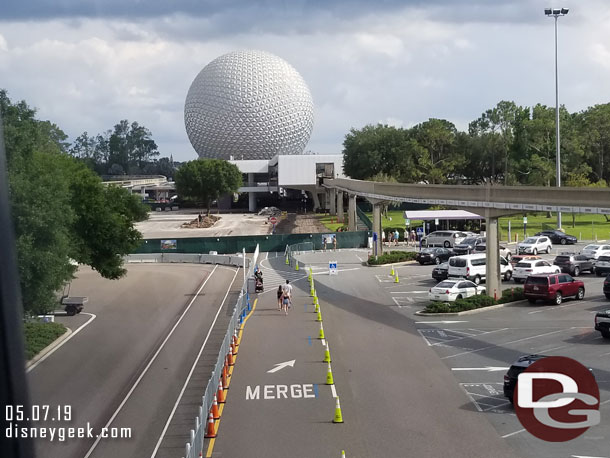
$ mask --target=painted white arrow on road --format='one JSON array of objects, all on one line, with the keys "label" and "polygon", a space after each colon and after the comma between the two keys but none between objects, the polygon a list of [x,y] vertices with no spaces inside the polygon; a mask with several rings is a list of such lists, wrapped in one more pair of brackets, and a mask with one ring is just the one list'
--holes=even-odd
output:
[{"label": "painted white arrow on road", "polygon": [[607,457],[590,456],[573,455],[571,455],[571,457],[576,458],[609,458]]},{"label": "painted white arrow on road", "polygon": [[416,321],[416,323],[421,324],[448,324],[461,323],[465,323],[468,321]]},{"label": "painted white arrow on road", "polygon": [[274,373],[286,367],[291,366],[289,367],[294,367],[295,361],[297,360],[293,360],[285,362],[276,364],[275,363],[275,367],[267,371],[269,373]]},{"label": "painted white arrow on road", "polygon": [[472,368],[451,368],[452,371],[483,371],[492,372],[508,370],[508,367],[502,367],[486,366],[488,367]]}]

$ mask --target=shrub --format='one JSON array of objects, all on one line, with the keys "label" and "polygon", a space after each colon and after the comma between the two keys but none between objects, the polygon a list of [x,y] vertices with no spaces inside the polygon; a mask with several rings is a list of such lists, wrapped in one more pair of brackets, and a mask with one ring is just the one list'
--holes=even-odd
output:
[{"label": "shrub", "polygon": [[516,301],[523,300],[525,299],[523,287],[516,287],[518,288],[513,288],[502,291],[502,297],[498,301],[498,303],[504,303]]},{"label": "shrub", "polygon": [[416,252],[408,251],[399,251],[395,250],[383,254],[379,256],[376,260],[374,256],[370,256],[368,260],[368,264],[373,265],[380,265],[407,261],[414,260],[417,254]]},{"label": "shrub", "polygon": [[25,342],[26,360],[30,360],[43,349],[66,332],[66,328],[61,324],[52,322],[48,323],[35,321],[24,323]]},{"label": "shrub", "polygon": [[[509,289],[507,294],[504,292],[501,300],[497,301],[491,297],[486,295],[479,295],[473,296],[463,299],[459,299],[452,303],[433,302],[424,308],[424,312],[429,313],[451,313],[477,309],[515,300],[520,300],[519,298],[511,299],[511,292]],[[517,297],[517,293],[523,294],[522,288],[516,288],[513,297]],[[516,290],[521,290],[520,292]]]}]

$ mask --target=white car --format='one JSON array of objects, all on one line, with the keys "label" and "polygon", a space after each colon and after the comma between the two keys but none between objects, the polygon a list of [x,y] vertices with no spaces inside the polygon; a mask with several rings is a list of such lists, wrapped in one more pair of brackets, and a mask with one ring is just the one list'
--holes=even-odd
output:
[{"label": "white car", "polygon": [[610,256],[610,245],[595,244],[591,244],[586,246],[582,249],[580,254],[585,256],[589,258],[597,259],[601,256]]},{"label": "white car", "polygon": [[526,238],[523,242],[519,243],[517,249],[517,254],[531,254],[536,255],[539,253],[544,252],[548,254],[552,248],[552,243],[548,237],[544,236],[537,237],[530,237]]},{"label": "white car", "polygon": [[[506,260],[510,262],[512,255],[511,250],[508,248],[501,245],[499,245],[499,252],[500,256],[504,257]],[[477,245],[474,248],[474,252],[486,252],[486,243],[482,243]]]},{"label": "white car", "polygon": [[462,279],[448,279],[439,283],[434,287],[430,288],[428,298],[433,301],[452,302],[456,300],[485,293],[485,288],[470,281]]},{"label": "white car", "polygon": [[560,273],[561,269],[559,266],[553,265],[547,261],[540,259],[535,260],[523,260],[517,263],[513,272],[513,277],[516,283],[522,283],[529,275],[553,273]]}]

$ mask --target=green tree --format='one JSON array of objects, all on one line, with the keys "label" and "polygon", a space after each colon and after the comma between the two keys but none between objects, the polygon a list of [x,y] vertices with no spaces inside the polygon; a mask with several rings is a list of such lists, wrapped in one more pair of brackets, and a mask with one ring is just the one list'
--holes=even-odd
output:
[{"label": "green tree", "polygon": [[242,176],[237,166],[226,161],[217,159],[201,159],[183,163],[175,174],[175,180],[177,192],[182,198],[201,203],[206,206],[208,216],[213,201],[226,194],[235,193],[242,184]]},{"label": "green tree", "polygon": [[122,256],[132,251],[139,244],[140,234],[133,228],[133,222],[145,218],[146,209],[137,198],[122,188],[106,188],[98,177],[82,163],[66,154],[65,134],[54,124],[35,119],[35,111],[24,102],[12,104],[5,91],[0,91],[0,103],[5,131],[10,199],[17,243],[18,263],[24,307],[29,313],[43,313],[57,306],[55,293],[72,278],[76,268],[71,260],[90,265],[106,278],[119,278],[123,273]]}]

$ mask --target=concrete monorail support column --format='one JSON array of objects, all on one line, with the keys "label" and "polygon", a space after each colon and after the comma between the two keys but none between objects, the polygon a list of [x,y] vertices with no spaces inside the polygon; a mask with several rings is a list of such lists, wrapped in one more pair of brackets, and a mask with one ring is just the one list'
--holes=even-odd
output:
[{"label": "concrete monorail support column", "polygon": [[381,211],[382,207],[381,203],[373,203],[373,232],[377,233],[376,239],[373,243],[373,254],[378,256],[382,254],[383,249],[382,238],[382,232]]},{"label": "concrete monorail support column", "polygon": [[348,230],[351,231],[357,231],[357,219],[356,204],[357,194],[350,194],[348,197],[348,225],[349,223]]},{"label": "concrete monorail support column", "polygon": [[336,189],[332,187],[329,191],[330,195],[330,214],[332,215],[336,215],[337,213],[336,200]]},{"label": "concrete monorail support column", "polygon": [[337,220],[340,224],[344,222],[344,207],[343,198],[344,194],[342,191],[338,191],[337,194]]},{"label": "concrete monorail support column", "polygon": [[[254,192],[249,192],[248,195],[248,202],[249,212],[255,212],[256,210],[256,193]],[[255,186],[254,181],[254,173],[248,173],[248,186],[251,187]]]},{"label": "concrete monorail support column", "polygon": [[486,288],[488,296],[499,298],[501,297],[501,286],[498,233],[498,216],[492,216],[490,211],[486,211],[486,254],[487,258],[486,267]]}]

